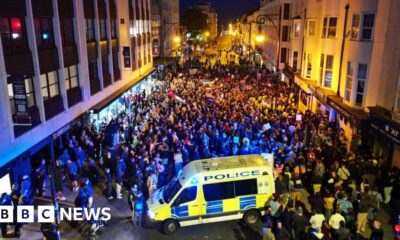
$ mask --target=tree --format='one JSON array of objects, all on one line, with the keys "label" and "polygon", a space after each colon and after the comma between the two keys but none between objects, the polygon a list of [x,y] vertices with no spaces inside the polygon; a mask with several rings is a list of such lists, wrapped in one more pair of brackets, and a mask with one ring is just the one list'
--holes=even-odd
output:
[{"label": "tree", "polygon": [[190,33],[198,34],[207,31],[209,31],[208,20],[208,16],[202,12],[198,9],[194,8],[188,8],[181,17],[181,21],[182,25],[186,27],[187,31]]}]

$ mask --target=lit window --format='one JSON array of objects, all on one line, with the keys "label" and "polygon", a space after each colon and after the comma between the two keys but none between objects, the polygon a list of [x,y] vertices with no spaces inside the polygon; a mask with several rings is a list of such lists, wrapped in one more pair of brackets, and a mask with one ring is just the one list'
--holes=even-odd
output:
[{"label": "lit window", "polygon": [[78,87],[79,85],[79,80],[77,70],[77,65],[72,65],[64,68],[64,77],[66,85],[66,90],[72,89]]},{"label": "lit window", "polygon": [[4,51],[7,53],[11,52],[12,53],[18,51],[25,50],[27,46],[26,43],[26,39],[24,34],[23,33],[23,25],[22,27],[23,21],[18,17],[0,17],[0,32]]},{"label": "lit window", "polygon": [[346,102],[350,102],[351,98],[352,87],[353,81],[353,66],[351,62],[348,62],[347,67],[347,76],[345,90],[344,99]]},{"label": "lit window", "polygon": [[45,101],[51,98],[55,97],[59,95],[59,83],[57,71],[53,71],[48,73],[43,74],[40,76],[42,91],[42,96],[44,100]]},{"label": "lit window", "polygon": [[322,83],[323,87],[329,88],[332,87],[332,72],[334,56],[321,54],[320,69],[320,80]]},{"label": "lit window", "polygon": [[300,30],[301,26],[300,23],[294,23],[294,33],[293,37],[295,38],[299,38],[300,36]]},{"label": "lit window", "polygon": [[305,29],[306,35],[311,37],[315,36],[316,30],[316,22],[317,24],[316,20],[307,20]]},{"label": "lit window", "polygon": [[358,40],[359,32],[360,20],[360,16],[359,14],[355,14],[354,16],[353,14],[352,26],[351,35],[351,39],[354,40]]},{"label": "lit window", "polygon": [[304,62],[306,63],[305,66],[304,76],[307,78],[311,78],[312,74],[312,54],[308,53],[304,53]]}]

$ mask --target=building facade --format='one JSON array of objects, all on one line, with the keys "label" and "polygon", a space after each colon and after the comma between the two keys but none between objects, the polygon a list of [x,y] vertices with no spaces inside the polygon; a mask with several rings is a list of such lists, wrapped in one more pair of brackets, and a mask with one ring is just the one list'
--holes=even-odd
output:
[{"label": "building facade", "polygon": [[164,56],[169,57],[175,55],[177,49],[180,45],[180,42],[174,39],[182,34],[181,29],[179,26],[180,22],[179,5],[179,0],[151,0],[152,4],[152,10],[151,14],[152,20],[152,34],[153,54],[155,57],[160,56]]},{"label": "building facade", "polygon": [[0,2],[0,30],[1,34],[0,49],[0,143],[0,156],[0,177],[7,173],[14,174],[14,179],[18,179],[18,174],[30,173],[29,158],[36,151],[61,135],[68,128],[70,122],[85,115],[90,109],[137,83],[153,70],[151,40],[150,36],[151,28],[150,14],[151,10],[150,0],[5,0]]},{"label": "building facade", "polygon": [[210,30],[210,36],[211,38],[215,38],[218,34],[218,16],[217,12],[213,9],[211,3],[207,2],[206,3],[202,3],[195,5],[195,8],[199,9],[205,14],[209,17],[208,18],[207,22],[209,26]]},{"label": "building facade", "polygon": [[269,23],[262,25],[262,31],[267,37],[262,53],[266,59],[269,67],[276,67],[275,63],[279,58],[279,68],[282,74],[282,78],[294,81],[300,87],[300,96],[299,107],[301,111],[309,110],[326,115],[330,121],[336,121],[347,137],[349,148],[360,144],[366,148],[370,148],[376,156],[382,158],[389,165],[400,165],[399,131],[398,112],[399,107],[398,99],[400,42],[396,38],[400,32],[399,23],[395,19],[400,13],[399,2],[394,0],[382,1],[369,0],[262,0],[260,12],[267,14],[280,14],[281,20],[272,18],[280,31],[280,41],[276,39],[277,34]]}]

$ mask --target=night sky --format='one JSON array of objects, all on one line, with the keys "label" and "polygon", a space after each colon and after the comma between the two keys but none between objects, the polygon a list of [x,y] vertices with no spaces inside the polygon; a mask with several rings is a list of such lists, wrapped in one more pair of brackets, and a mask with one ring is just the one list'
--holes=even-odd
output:
[{"label": "night sky", "polygon": [[[207,2],[211,2],[213,7],[218,13],[218,17],[219,25],[222,24],[226,25],[229,21],[235,18],[239,17],[243,14],[253,10],[259,7],[259,0],[210,0]],[[187,8],[199,2],[201,3],[206,1],[200,0],[180,0],[181,14]]]}]

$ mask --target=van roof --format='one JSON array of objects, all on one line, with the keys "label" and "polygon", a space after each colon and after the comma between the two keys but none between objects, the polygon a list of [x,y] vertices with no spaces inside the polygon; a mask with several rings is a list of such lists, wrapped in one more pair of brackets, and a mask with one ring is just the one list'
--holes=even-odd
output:
[{"label": "van roof", "polygon": [[221,172],[228,170],[238,170],[248,168],[255,168],[263,167],[261,168],[270,167],[272,170],[272,167],[270,163],[260,155],[255,154],[253,155],[245,155],[214,158],[200,160],[196,160],[189,163],[184,167],[182,174],[179,181],[184,182],[194,176],[204,173],[216,171]]}]

